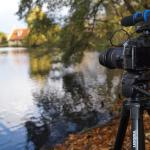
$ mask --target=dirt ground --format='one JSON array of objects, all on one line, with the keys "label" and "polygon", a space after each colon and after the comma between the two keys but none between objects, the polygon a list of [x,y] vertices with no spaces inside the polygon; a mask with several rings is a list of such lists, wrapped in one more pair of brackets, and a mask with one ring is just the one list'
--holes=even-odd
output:
[{"label": "dirt ground", "polygon": [[[113,147],[117,131],[119,123],[119,117],[114,118],[111,122],[104,126],[98,127],[96,127],[92,129],[87,130],[81,133],[73,134],[69,135],[69,136],[65,141],[63,144],[60,144],[55,147],[54,150],[113,150]],[[144,115],[144,122],[145,136],[146,150],[150,150],[150,118],[148,114],[146,112]],[[123,146],[123,150],[130,150],[130,130],[130,126],[129,124],[125,138],[125,140]]]}]

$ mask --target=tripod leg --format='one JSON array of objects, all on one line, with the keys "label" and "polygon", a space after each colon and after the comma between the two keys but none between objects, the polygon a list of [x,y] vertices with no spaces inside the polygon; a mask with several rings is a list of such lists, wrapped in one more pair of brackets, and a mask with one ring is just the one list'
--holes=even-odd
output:
[{"label": "tripod leg", "polygon": [[143,110],[141,110],[140,105],[139,103],[132,103],[131,106],[131,119],[132,123],[131,124],[132,128],[131,126],[132,134],[132,140],[131,149],[134,150],[145,150],[145,137],[144,132],[143,117]]},{"label": "tripod leg", "polygon": [[127,101],[124,101],[123,108],[122,109],[121,118],[119,126],[117,135],[115,143],[114,150],[121,150],[123,143],[123,142],[125,135],[128,124],[130,114],[129,107],[128,109],[126,105]]}]

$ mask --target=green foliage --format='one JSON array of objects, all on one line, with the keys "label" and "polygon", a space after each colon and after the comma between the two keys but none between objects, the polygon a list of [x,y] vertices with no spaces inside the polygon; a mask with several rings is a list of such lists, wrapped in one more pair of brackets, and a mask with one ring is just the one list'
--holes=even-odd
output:
[{"label": "green foliage", "polygon": [[4,44],[7,43],[7,37],[5,33],[1,32],[0,33],[0,44]]},{"label": "green foliage", "polygon": [[59,29],[58,25],[53,24],[51,19],[49,19],[45,13],[41,10],[40,6],[36,6],[31,10],[30,11],[26,17],[26,21],[30,30],[30,34],[29,35],[26,39],[25,41],[26,45],[34,47],[37,46],[46,45],[51,46],[51,47],[56,45],[58,38],[59,38],[57,33],[60,31],[60,27]]},{"label": "green foliage", "polygon": [[37,6],[31,10],[26,17],[26,21],[28,25],[28,26],[31,30],[33,32],[39,32],[44,34],[52,25],[52,22],[47,16],[44,12],[42,12],[41,8],[38,6]]},{"label": "green foliage", "polygon": [[58,46],[60,39],[60,33],[61,29],[59,25],[55,25],[51,26],[51,28],[46,32],[46,36],[47,40],[46,44],[48,48],[58,48]]},{"label": "green foliage", "polygon": [[[90,4],[89,0],[85,0],[81,2],[79,1],[77,1],[74,3],[72,8],[75,12],[70,17],[69,24],[65,26],[62,30],[60,43],[60,47],[63,51],[64,52],[63,59],[65,63],[74,62],[75,62],[81,59],[83,55],[84,50],[93,48],[90,42],[93,36],[93,33],[87,30],[85,26],[85,22],[84,17],[85,19],[88,15],[88,10],[90,6]],[[75,11],[76,9],[78,10],[76,11]]]},{"label": "green foliage", "polygon": [[[66,63],[71,62],[75,62],[81,59],[85,50],[89,50],[102,49],[106,48],[109,44],[108,40],[113,32],[118,29],[121,28],[120,23],[121,18],[137,11],[150,8],[150,3],[146,0],[141,1],[135,0],[35,0],[37,1],[29,0],[21,0],[18,12],[18,15],[22,18],[28,14],[35,6],[40,6],[42,9],[42,6],[46,5],[48,10],[47,15],[52,17],[52,15],[57,9],[57,12],[60,8],[67,7],[71,8],[67,19],[61,31],[59,39],[55,44],[62,50],[63,54],[63,58]],[[48,22],[40,22],[39,20],[39,24],[43,24],[48,25]],[[126,30],[133,32],[132,27]],[[56,20],[54,18],[50,20]]]},{"label": "green foliage", "polygon": [[43,34],[39,33],[36,33],[30,32],[29,36],[25,39],[24,44],[31,47],[35,47],[39,46],[43,44],[45,44],[46,40],[46,38]]}]

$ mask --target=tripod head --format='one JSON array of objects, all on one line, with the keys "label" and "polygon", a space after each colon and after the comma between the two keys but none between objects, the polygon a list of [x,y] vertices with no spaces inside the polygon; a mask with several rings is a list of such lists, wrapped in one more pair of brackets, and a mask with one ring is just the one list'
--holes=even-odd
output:
[{"label": "tripod head", "polygon": [[150,82],[149,84],[150,78],[150,72],[127,72],[123,75],[122,82],[122,92],[123,96],[127,97],[127,98],[144,97],[150,97],[150,93],[148,91],[150,88]]}]

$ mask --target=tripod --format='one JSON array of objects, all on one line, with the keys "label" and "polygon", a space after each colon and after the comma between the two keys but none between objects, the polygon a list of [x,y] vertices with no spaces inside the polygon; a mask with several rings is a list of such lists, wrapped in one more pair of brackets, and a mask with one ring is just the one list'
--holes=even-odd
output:
[{"label": "tripod", "polygon": [[150,81],[150,73],[148,72],[128,72],[123,76],[122,83],[122,90],[123,96],[127,97],[127,100],[124,101],[123,104],[122,110],[120,123],[115,143],[114,150],[121,150],[122,148],[123,143],[128,124],[129,120],[130,117],[131,119],[131,130],[132,134],[131,141],[131,149],[134,150],[145,150],[145,139],[144,128],[143,117],[143,113],[146,109],[150,115],[150,102],[148,98],[149,96],[150,98],[150,93],[146,91],[150,88],[149,87],[148,81]]}]

